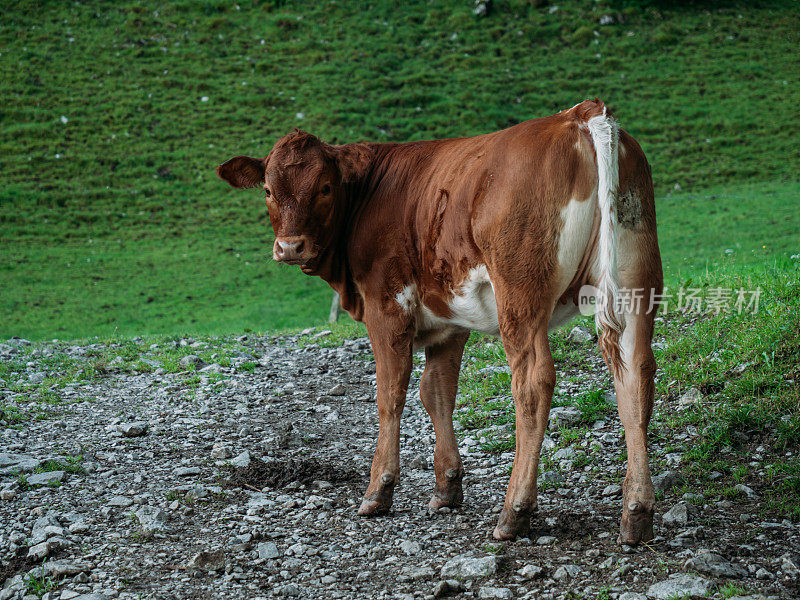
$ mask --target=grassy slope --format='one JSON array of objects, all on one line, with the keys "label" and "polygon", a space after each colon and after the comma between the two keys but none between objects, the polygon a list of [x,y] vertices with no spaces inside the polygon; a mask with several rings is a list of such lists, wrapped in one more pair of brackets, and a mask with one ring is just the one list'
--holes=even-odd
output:
[{"label": "grassy slope", "polygon": [[[118,6],[6,3],[0,30],[0,249],[0,338],[16,334],[34,338],[188,331],[213,332],[300,326],[325,318],[329,293],[322,283],[267,261],[271,236],[260,194],[231,191],[215,178],[212,167],[235,153],[265,154],[276,138],[297,124],[329,140],[405,140],[479,133],[559,110],[589,96],[601,95],[642,144],[652,163],[659,202],[660,234],[669,276],[676,283],[724,260],[726,249],[751,262],[797,251],[797,148],[792,120],[800,63],[796,52],[800,15],[793,2],[763,2],[757,7],[656,9],[605,3],[561,2],[555,13],[520,2],[498,2],[490,19],[476,20],[467,1],[455,0],[438,4],[373,2],[368,10],[343,3],[290,3],[277,10],[263,4],[220,2],[169,4],[122,2]],[[621,14],[625,23],[600,27],[600,16]]]}]

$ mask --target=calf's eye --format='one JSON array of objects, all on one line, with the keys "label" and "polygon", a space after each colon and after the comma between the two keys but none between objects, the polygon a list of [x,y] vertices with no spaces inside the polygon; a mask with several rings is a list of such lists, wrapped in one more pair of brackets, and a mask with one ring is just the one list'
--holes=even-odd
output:
[{"label": "calf's eye", "polygon": [[329,184],[325,184],[322,188],[321,190],[321,194],[324,195],[330,194],[331,188]]}]

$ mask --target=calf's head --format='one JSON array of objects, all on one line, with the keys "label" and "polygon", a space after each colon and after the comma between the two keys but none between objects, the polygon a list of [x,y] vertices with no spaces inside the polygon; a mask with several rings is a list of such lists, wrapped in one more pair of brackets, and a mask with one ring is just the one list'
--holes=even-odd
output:
[{"label": "calf's head", "polygon": [[217,174],[231,185],[238,188],[264,187],[270,220],[275,234],[273,260],[300,265],[305,272],[313,273],[322,256],[334,249],[337,238],[343,231],[346,216],[350,205],[352,185],[364,177],[369,167],[371,155],[369,147],[362,144],[330,145],[305,132],[297,130],[280,139],[266,157],[261,159],[244,156],[235,157],[217,167]]}]

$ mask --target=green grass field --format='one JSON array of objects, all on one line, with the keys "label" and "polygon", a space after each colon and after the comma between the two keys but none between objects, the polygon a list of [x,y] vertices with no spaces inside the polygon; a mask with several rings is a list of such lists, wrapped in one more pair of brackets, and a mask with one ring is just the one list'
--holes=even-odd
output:
[{"label": "green grass field", "polygon": [[[799,251],[798,167],[800,163],[794,123],[800,64],[797,51],[800,13],[794,2],[681,5],[676,10],[653,2],[559,2],[557,10],[524,2],[497,2],[489,18],[476,19],[467,0],[433,3],[374,2],[368,5],[300,2],[69,3],[6,2],[0,30],[0,270],[0,338],[15,335],[36,339],[187,332],[210,333],[302,327],[324,320],[331,294],[323,283],[270,261],[271,235],[261,194],[233,191],[213,175],[215,166],[236,153],[264,155],[278,137],[298,125],[330,141],[407,140],[482,133],[565,108],[587,97],[601,96],[641,143],[652,165],[658,200],[660,239],[669,282],[681,282],[726,263],[749,264],[773,261]],[[598,25],[609,14],[615,23]]]}]

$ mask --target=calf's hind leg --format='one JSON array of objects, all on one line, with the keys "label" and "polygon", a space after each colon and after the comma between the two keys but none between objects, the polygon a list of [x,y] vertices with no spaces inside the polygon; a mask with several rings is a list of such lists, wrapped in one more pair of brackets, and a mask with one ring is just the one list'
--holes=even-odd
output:
[{"label": "calf's hind leg", "polygon": [[512,373],[512,392],[514,400],[516,417],[516,452],[504,506],[493,534],[496,539],[503,540],[526,534],[530,526],[530,517],[537,505],[537,478],[540,453],[549,413],[555,381],[555,371],[547,334],[547,321],[550,314],[542,307],[527,320],[508,308],[501,318],[501,334]]},{"label": "calf's hind leg", "polygon": [[434,464],[436,483],[433,496],[428,504],[432,508],[451,507],[460,505],[463,498],[462,486],[463,468],[453,427],[453,413],[463,350],[469,334],[465,332],[454,335],[441,344],[426,348],[426,363],[420,386],[420,398],[433,423],[436,439],[434,458]]},{"label": "calf's hind leg", "polygon": [[637,312],[628,312],[625,316],[626,324],[620,342],[621,355],[624,363],[620,371],[621,377],[615,377],[615,389],[617,397],[619,414],[624,428],[627,451],[627,472],[623,484],[623,507],[619,542],[629,544],[635,544],[653,539],[653,508],[655,499],[649,466],[647,444],[647,430],[653,409],[655,361],[651,346],[654,314],[647,314],[647,300]]}]

